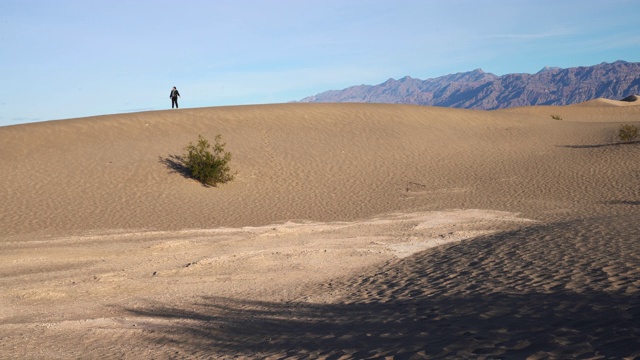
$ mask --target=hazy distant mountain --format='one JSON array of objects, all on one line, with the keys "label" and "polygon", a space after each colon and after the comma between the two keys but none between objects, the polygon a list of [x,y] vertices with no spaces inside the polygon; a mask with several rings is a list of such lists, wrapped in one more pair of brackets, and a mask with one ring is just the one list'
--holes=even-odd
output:
[{"label": "hazy distant mountain", "polygon": [[640,63],[633,63],[622,61],[611,63],[603,63],[595,66],[568,68],[545,67],[536,74],[510,74],[499,76],[478,69],[468,72],[453,74],[426,80],[415,79],[408,76],[398,80],[390,79],[378,85],[364,85],[354,86],[341,90],[332,90],[302,99],[300,102],[355,102],[412,104],[477,109],[493,109],[533,105],[564,105],[577,103],[597,98],[605,98],[617,100],[640,93]]}]

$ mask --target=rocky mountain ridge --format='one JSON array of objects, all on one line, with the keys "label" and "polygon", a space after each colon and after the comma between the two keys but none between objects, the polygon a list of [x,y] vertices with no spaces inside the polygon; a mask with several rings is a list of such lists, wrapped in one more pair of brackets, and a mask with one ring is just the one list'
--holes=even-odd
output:
[{"label": "rocky mountain ridge", "polygon": [[593,66],[566,68],[546,67],[534,74],[520,73],[508,74],[500,76],[485,72],[481,69],[423,80],[407,76],[400,79],[390,79],[378,85],[359,85],[340,90],[332,90],[302,99],[300,102],[354,102],[411,104],[487,110],[520,106],[543,105],[567,105],[599,98],[618,100],[640,93],[640,63],[617,61],[613,63],[603,63]]}]

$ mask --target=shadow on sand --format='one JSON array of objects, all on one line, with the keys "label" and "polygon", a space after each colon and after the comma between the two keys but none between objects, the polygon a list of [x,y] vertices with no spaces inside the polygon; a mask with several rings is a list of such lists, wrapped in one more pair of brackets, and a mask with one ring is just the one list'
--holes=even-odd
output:
[{"label": "shadow on sand", "polygon": [[269,356],[303,358],[382,358],[393,355],[395,359],[430,358],[617,358],[640,356],[640,277],[637,269],[640,259],[637,229],[627,227],[637,214],[624,219],[601,218],[534,226],[424,251],[339,285],[345,295],[334,303],[248,301],[218,297],[203,297],[199,302],[177,307],[155,304],[125,310],[152,323],[146,333],[150,342],[174,345],[176,353],[211,354],[224,357],[243,356],[262,358]]},{"label": "shadow on sand", "polygon": [[621,200],[614,200],[606,202],[606,204],[615,205],[627,205],[636,206],[640,205],[640,201]]},{"label": "shadow on sand", "polygon": [[557,145],[557,147],[568,148],[576,149],[595,148],[612,147],[616,147],[628,145],[639,144],[640,142],[640,141],[633,141],[629,142],[624,142],[610,143],[602,144],[580,145]]},{"label": "shadow on sand", "polygon": [[170,155],[166,158],[159,156],[158,158],[158,162],[166,166],[170,171],[170,173],[177,173],[181,175],[186,178],[190,178],[190,172],[188,168],[184,164],[184,157],[177,155]]},{"label": "shadow on sand", "polygon": [[171,325],[159,328],[155,326],[150,340],[160,336],[188,352],[209,352],[227,356],[241,354],[258,357],[272,354],[335,358],[346,355],[352,358],[372,358],[394,355],[398,358],[408,358],[414,355],[429,355],[436,358],[477,358],[481,356],[515,358],[524,358],[534,355],[568,358],[602,356],[606,358],[620,358],[632,355],[638,356],[640,351],[640,297],[597,293],[581,294],[567,291],[548,294],[537,293],[519,294],[499,293],[458,298],[439,297],[383,302],[341,304],[279,303],[234,300],[219,298],[205,298],[189,310],[161,306],[145,309],[130,309],[131,313],[141,316],[174,320]]}]

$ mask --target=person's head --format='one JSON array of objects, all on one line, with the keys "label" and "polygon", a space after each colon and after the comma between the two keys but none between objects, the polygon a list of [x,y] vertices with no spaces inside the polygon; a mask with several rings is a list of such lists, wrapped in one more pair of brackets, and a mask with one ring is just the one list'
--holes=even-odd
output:
[{"label": "person's head", "polygon": [[176,86],[174,86],[173,89],[176,89]]}]

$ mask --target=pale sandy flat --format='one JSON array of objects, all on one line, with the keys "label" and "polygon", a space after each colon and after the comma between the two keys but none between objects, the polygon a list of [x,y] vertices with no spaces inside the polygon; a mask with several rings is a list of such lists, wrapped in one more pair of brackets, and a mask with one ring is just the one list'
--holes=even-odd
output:
[{"label": "pale sandy flat", "polygon": [[[561,107],[546,106],[487,111],[381,104],[284,104],[171,110],[104,116],[0,127],[0,359],[90,359],[293,358],[356,359],[463,358],[640,358],[640,143],[620,144],[616,137],[620,124],[640,125],[640,105],[601,100]],[[205,187],[176,170],[169,161],[200,134],[212,140],[216,134],[222,134],[237,179],[217,187]]]}]

